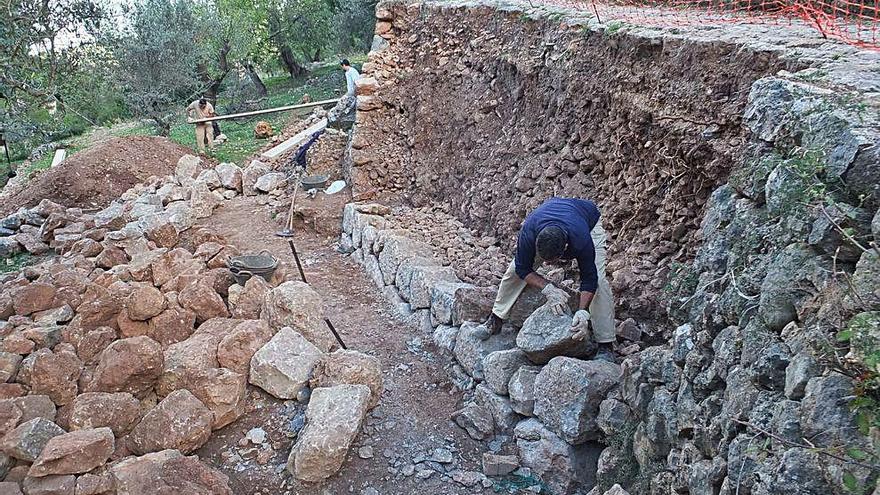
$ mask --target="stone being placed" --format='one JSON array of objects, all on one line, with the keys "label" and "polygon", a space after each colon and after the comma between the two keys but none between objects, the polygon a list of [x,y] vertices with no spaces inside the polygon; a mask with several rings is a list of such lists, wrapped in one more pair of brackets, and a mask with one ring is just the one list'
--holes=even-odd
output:
[{"label": "stone being placed", "polygon": [[307,284],[299,281],[288,281],[269,291],[264,301],[261,313],[261,319],[265,320],[271,328],[290,327],[299,333],[315,346],[326,353],[334,346],[335,342],[324,321],[323,301],[320,295]]},{"label": "stone being placed", "polygon": [[571,315],[555,315],[547,305],[540,307],[526,319],[516,338],[516,346],[523,350],[530,360],[537,364],[544,364],[557,356],[584,357],[595,351],[596,345],[591,337],[580,341],[574,339],[571,329]]},{"label": "stone being placed", "polygon": [[306,387],[316,362],[321,358],[323,352],[290,327],[284,327],[275,334],[272,339],[257,351],[252,358],[250,366],[250,383],[261,388],[273,396],[283,399],[295,399],[300,391]]},{"label": "stone being placed", "polygon": [[616,364],[603,361],[584,361],[567,357],[555,357],[539,373],[535,381],[535,402],[534,413],[546,427],[571,444],[575,445],[598,438],[599,430],[596,421],[600,404],[605,398],[608,391],[619,383],[621,376],[621,368]]},{"label": "stone being placed", "polygon": [[377,405],[383,390],[383,381],[380,362],[378,358],[357,351],[340,349],[331,354],[322,356],[315,364],[310,381],[310,385],[313,390],[319,387],[329,387],[346,384],[359,384],[369,386],[371,393],[369,406],[371,409]]},{"label": "stone being placed", "polygon": [[361,427],[364,418],[367,412],[370,399],[370,388],[364,385],[340,385],[313,390],[306,413],[306,423],[290,453],[287,468],[299,480],[314,482],[328,478],[340,469],[350,446]]}]

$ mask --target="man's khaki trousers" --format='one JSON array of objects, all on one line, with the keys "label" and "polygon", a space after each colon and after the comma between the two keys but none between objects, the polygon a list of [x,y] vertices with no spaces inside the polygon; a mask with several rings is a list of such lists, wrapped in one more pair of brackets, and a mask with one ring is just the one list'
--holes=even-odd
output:
[{"label": "man's khaki trousers", "polygon": [[[605,275],[606,241],[606,235],[600,221],[591,231],[591,236],[595,249],[595,260],[598,276],[598,287],[589,308],[591,323],[595,339],[599,343],[606,343],[615,341],[614,312],[614,305],[612,292]],[[526,282],[517,275],[515,269],[515,261],[512,261],[500,282],[499,289],[493,307],[493,313],[502,319],[506,320],[514,304],[526,286]],[[534,268],[537,269],[544,261],[536,257]]]},{"label": "man's khaki trousers", "polygon": [[213,149],[213,130],[210,124],[199,124],[195,126],[195,132],[198,150],[201,151],[205,151],[205,142],[207,138],[209,148]]}]

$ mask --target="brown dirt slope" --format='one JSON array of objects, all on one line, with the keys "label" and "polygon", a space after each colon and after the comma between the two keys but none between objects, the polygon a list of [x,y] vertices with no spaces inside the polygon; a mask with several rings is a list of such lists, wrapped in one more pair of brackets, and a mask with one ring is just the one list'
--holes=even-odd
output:
[{"label": "brown dirt slope", "polygon": [[179,158],[192,151],[165,138],[141,136],[111,139],[74,155],[55,168],[44,171],[29,181],[20,189],[0,198],[0,213],[7,214],[22,206],[32,206],[45,198],[69,207],[96,208],[104,207],[132,186],[155,175],[160,176],[172,173]]}]

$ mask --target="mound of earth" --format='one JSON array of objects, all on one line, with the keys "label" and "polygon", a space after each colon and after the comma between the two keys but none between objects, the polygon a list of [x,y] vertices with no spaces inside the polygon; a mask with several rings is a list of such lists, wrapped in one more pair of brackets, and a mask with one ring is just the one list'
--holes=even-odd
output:
[{"label": "mound of earth", "polygon": [[68,207],[103,208],[135,184],[143,182],[151,176],[161,176],[171,174],[180,157],[192,151],[165,138],[145,136],[133,136],[111,139],[71,156],[60,165],[41,173],[14,190],[0,196],[0,213],[8,214],[22,206],[29,207],[36,205],[41,199],[49,199]]}]

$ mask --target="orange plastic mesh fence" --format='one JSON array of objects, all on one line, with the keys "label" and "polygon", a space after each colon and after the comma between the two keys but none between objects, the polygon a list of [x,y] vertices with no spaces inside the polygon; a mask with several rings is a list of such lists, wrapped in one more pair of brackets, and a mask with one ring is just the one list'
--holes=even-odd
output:
[{"label": "orange plastic mesh fence", "polygon": [[880,0],[546,0],[542,3],[572,7],[597,15],[602,22],[616,20],[644,26],[671,27],[714,25],[728,23],[791,24],[799,23],[817,30],[817,36],[837,40],[856,46],[880,51]]}]

